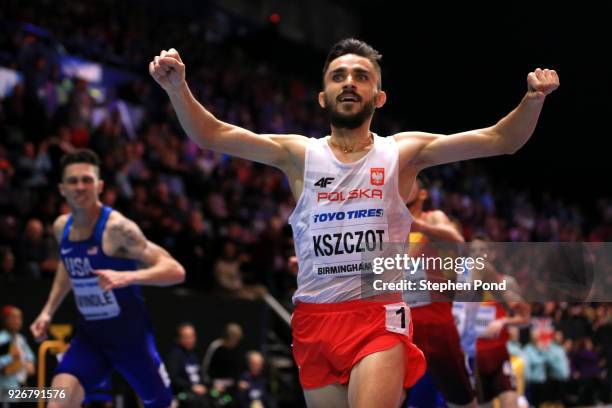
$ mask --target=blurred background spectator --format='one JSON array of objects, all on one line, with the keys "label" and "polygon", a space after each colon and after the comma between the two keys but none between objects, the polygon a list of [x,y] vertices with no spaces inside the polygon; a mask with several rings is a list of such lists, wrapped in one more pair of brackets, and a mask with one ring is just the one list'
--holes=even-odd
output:
[{"label": "blurred background spectator", "polygon": [[197,336],[194,326],[190,323],[185,322],[180,324],[177,328],[177,338],[175,347],[169,353],[166,359],[166,364],[172,385],[173,393],[178,400],[181,407],[201,408],[210,406],[208,400],[208,389],[202,381],[200,360],[194,352],[197,340]]},{"label": "blurred background spectator", "polygon": [[242,373],[238,385],[238,401],[241,408],[266,408],[271,406],[268,393],[268,384],[264,374],[264,359],[261,353],[257,351],[249,351],[246,356],[248,370]]},{"label": "blurred background spectator", "polygon": [[202,371],[206,382],[219,389],[225,390],[234,388],[241,374],[244,365],[242,360],[239,356],[238,347],[243,335],[241,327],[235,323],[230,323],[225,327],[225,331],[222,337],[212,342],[207,349],[202,364]]},{"label": "blurred background spectator", "polygon": [[7,246],[0,246],[0,281],[6,282],[9,281],[14,281],[17,277],[15,266],[16,264],[14,255],[11,248]]},{"label": "blurred background spectator", "polygon": [[20,333],[23,323],[23,318],[21,310],[14,306],[7,305],[0,308],[0,317],[2,325],[0,327],[0,390],[17,389],[27,384],[28,377],[35,375],[35,357],[25,337]]}]

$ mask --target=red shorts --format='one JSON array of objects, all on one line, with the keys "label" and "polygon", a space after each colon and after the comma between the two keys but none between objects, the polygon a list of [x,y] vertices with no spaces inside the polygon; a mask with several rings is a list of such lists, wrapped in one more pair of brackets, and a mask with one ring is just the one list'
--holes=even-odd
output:
[{"label": "red shorts", "polygon": [[480,403],[485,403],[490,401],[497,397],[503,392],[516,390],[516,379],[513,373],[509,355],[505,344],[499,347],[482,349],[477,350],[476,367],[476,373],[478,384],[478,399]]},{"label": "red shorts", "polygon": [[409,308],[402,302],[394,303],[356,300],[346,302],[322,304],[303,303],[298,302],[291,320],[293,335],[293,354],[299,369],[300,382],[304,389],[313,389],[334,383],[347,384],[354,365],[367,355],[388,349],[400,343],[404,345],[404,387],[409,388],[423,375],[426,366],[423,354],[412,342],[412,325]]}]

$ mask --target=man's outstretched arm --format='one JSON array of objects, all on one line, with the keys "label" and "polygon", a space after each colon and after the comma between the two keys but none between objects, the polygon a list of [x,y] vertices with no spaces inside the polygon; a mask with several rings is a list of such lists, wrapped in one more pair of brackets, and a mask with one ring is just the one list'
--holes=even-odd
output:
[{"label": "man's outstretched arm", "polygon": [[542,70],[538,68],[527,76],[528,90],[519,105],[511,112],[494,125],[490,127],[449,135],[438,135],[419,132],[408,132],[399,134],[395,136],[410,163],[419,169],[441,164],[469,159],[514,153],[528,141],[535,129],[546,96],[554,91],[559,85],[559,79],[557,73],[553,70]]},{"label": "man's outstretched arm", "polygon": [[137,224],[117,212],[113,212],[109,218],[103,240],[103,249],[106,255],[139,261],[144,267],[135,271],[94,270],[94,274],[98,276],[99,284],[103,291],[133,285],[171,286],[185,281],[185,271],[182,265],[165,250],[147,239]]},{"label": "man's outstretched arm", "polygon": [[163,51],[150,62],[149,67],[150,74],[161,87],[166,91],[177,114],[179,120],[187,135],[201,147],[282,168],[290,159],[291,143],[304,137],[296,135],[260,135],[241,127],[226,123],[218,119],[194,98],[185,80],[185,66],[175,48],[168,51]]},{"label": "man's outstretched arm", "polygon": [[423,219],[418,218],[414,219],[411,228],[411,232],[420,232],[426,235],[433,241],[452,242],[461,243],[465,242],[465,240],[458,228],[454,225],[445,213],[439,210],[435,210],[428,213],[427,217]]}]

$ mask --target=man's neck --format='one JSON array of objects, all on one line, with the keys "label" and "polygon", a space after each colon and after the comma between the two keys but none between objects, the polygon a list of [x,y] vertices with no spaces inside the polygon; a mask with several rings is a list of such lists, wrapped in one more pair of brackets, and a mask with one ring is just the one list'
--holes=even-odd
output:
[{"label": "man's neck", "polygon": [[72,209],[73,221],[73,226],[78,229],[87,230],[92,229],[99,217],[102,207],[102,203],[98,202],[93,206],[88,208],[82,209]]},{"label": "man's neck", "polygon": [[336,128],[332,126],[331,129],[332,130],[330,140],[332,145],[340,149],[344,152],[355,152],[363,149],[371,144],[371,139],[373,136],[369,129],[369,120],[360,127],[355,129]]}]

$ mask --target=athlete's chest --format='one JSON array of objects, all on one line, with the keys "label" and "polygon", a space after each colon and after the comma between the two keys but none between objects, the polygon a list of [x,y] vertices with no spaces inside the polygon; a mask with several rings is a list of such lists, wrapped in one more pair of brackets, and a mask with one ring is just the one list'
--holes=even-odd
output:
[{"label": "athlete's chest", "polygon": [[105,267],[104,257],[99,244],[92,240],[85,240],[76,242],[68,241],[64,241],[60,247],[60,254],[65,267],[71,279],[87,278],[95,276],[94,270]]}]

